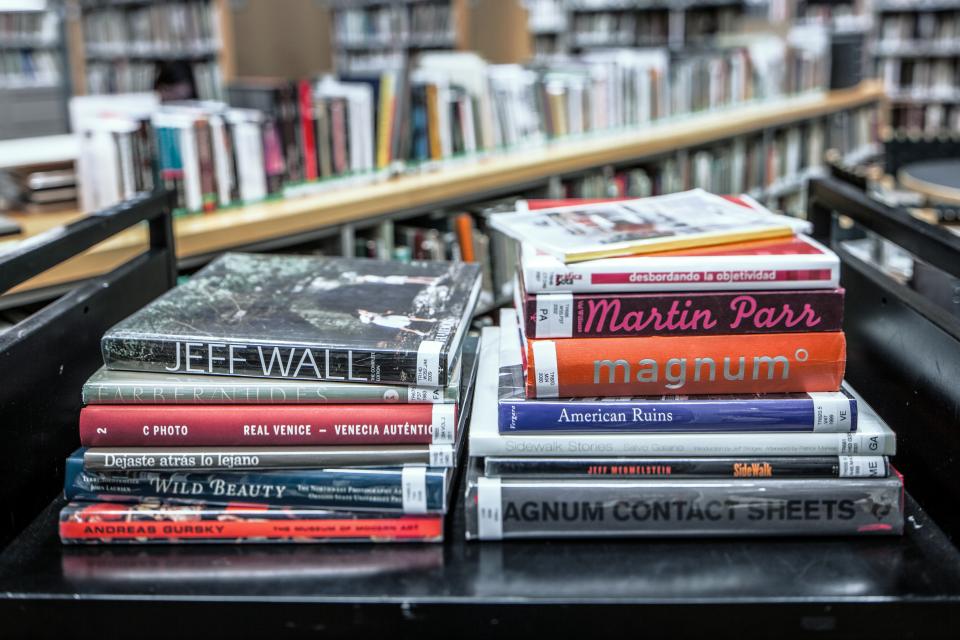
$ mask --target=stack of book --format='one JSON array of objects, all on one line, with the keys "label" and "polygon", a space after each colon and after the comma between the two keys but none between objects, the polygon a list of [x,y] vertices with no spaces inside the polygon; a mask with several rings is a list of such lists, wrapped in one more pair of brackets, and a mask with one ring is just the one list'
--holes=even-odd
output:
[{"label": "stack of book", "polygon": [[81,448],[68,458],[60,533],[64,543],[220,541],[437,541],[443,538],[443,523],[474,382],[477,340],[466,334],[480,288],[479,268],[465,263],[423,262],[403,264],[369,260],[238,254],[227,254],[108,331],[101,342],[105,366],[86,383],[80,421]]},{"label": "stack of book", "polygon": [[843,383],[846,345],[841,327],[844,291],[839,288],[837,255],[804,235],[805,222],[770,214],[746,197],[726,198],[695,191],[660,197],[492,215],[493,225],[521,241],[516,308],[503,313],[500,327],[484,333],[470,441],[467,534],[472,539],[569,536],[897,534],[903,530],[902,479],[888,464],[896,444],[892,430]]}]

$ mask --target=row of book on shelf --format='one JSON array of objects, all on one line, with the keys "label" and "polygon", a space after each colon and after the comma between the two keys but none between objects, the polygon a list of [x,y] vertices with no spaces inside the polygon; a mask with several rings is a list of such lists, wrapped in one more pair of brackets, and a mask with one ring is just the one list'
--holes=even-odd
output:
[{"label": "row of book on shelf", "polygon": [[59,53],[56,49],[45,48],[35,49],[6,49],[0,48],[0,88],[9,89],[36,87],[47,87],[56,86],[60,83],[62,75]]},{"label": "row of book on shelf", "polygon": [[960,7],[932,12],[885,12],[879,19],[878,37],[875,45],[879,53],[890,47],[921,42],[923,47],[936,47],[941,46],[957,50],[957,40],[960,36]]},{"label": "row of book on shelf", "polygon": [[212,1],[198,2],[175,2],[156,4],[109,5],[86,9],[83,21],[84,48],[87,55],[103,55],[132,56],[171,53],[185,54],[216,49],[220,44],[219,28]]},{"label": "row of book on shelf", "polygon": [[84,386],[79,450],[68,459],[59,535],[65,543],[228,541],[441,541],[456,468],[469,447],[464,503],[468,540],[538,537],[897,534],[903,531],[903,484],[888,458],[895,453],[895,435],[843,379],[846,355],[842,322],[844,297],[836,254],[805,235],[806,222],[773,214],[745,195],[722,197],[696,190],[661,197],[612,201],[526,201],[518,210],[491,215],[491,225],[518,241],[515,300],[478,338],[468,329],[480,291],[480,270],[462,262],[396,262],[343,258],[227,254],[110,330],[102,338],[104,365]]},{"label": "row of book on shelf", "polygon": [[566,63],[530,68],[514,65],[492,65],[469,53],[425,53],[415,65],[314,81],[249,80],[235,83],[227,89],[227,101],[159,105],[158,99],[143,95],[74,98],[71,124],[81,137],[81,205],[86,212],[112,205],[143,186],[161,183],[178,195],[177,211],[195,212],[259,200],[275,194],[311,192],[331,185],[375,180],[402,169],[410,171],[540,144],[552,139],[629,130],[672,116],[824,87],[824,56],[795,57],[786,41],[766,38],[719,52],[674,60],[663,50],[624,50],[593,52]]},{"label": "row of book on shelf", "polygon": [[83,8],[83,28],[86,87],[87,94],[107,94],[152,91],[158,78],[161,63],[175,63],[190,71],[197,97],[204,100],[221,99],[223,86],[218,58],[222,41],[217,11],[212,0],[160,3],[109,3],[98,5],[87,4]]},{"label": "row of book on shelf", "polygon": [[446,44],[452,48],[454,37],[454,5],[445,0],[441,2],[430,2],[382,4],[334,9],[334,34],[337,47],[390,46]]},{"label": "row of book on shelf", "polygon": [[55,45],[59,39],[59,21],[55,12],[49,11],[1,11],[0,16],[0,42],[14,46],[20,45],[26,47]]}]

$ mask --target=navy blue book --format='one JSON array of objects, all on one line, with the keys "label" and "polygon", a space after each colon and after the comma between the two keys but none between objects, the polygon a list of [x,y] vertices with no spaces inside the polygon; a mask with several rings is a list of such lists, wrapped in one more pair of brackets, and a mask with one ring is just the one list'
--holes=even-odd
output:
[{"label": "navy blue book", "polygon": [[509,358],[505,363],[501,349],[498,414],[499,432],[505,434],[544,432],[602,433],[651,432],[854,432],[857,424],[857,400],[846,391],[816,393],[674,396],[617,398],[613,397],[546,400],[526,398],[523,370],[517,359]]},{"label": "navy blue book", "polygon": [[446,513],[448,470],[417,465],[397,467],[260,471],[116,471],[106,472],[85,470],[83,464],[83,449],[78,449],[67,459],[65,481],[65,497],[69,500],[105,502],[136,502],[152,497],[189,504],[199,502],[216,505],[239,503],[291,506],[306,506],[324,509],[389,512],[409,514],[426,513]]}]

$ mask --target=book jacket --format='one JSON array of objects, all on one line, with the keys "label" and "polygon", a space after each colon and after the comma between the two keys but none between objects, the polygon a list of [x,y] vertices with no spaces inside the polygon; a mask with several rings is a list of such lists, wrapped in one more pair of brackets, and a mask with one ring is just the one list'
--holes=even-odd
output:
[{"label": "book jacket", "polygon": [[109,369],[185,374],[245,376],[446,387],[480,290],[480,266],[466,263],[424,262],[401,263],[361,259],[247,254],[234,253],[221,256],[188,280],[108,330],[102,340],[103,361]]},{"label": "book jacket", "polygon": [[64,544],[249,542],[264,543],[349,542],[438,542],[443,540],[443,515],[403,515],[324,510],[304,507],[270,507],[238,503],[225,506],[214,506],[201,503],[189,504],[174,504],[153,498],[133,504],[70,502],[60,511],[59,524],[60,539]]},{"label": "book jacket", "polygon": [[523,319],[527,336],[534,338],[609,337],[649,336],[810,332],[830,332],[842,330],[844,289],[825,290],[797,290],[634,294],[627,293],[615,294],[527,293],[520,298],[518,311]]},{"label": "book jacket", "polygon": [[64,490],[66,499],[99,502],[135,502],[148,497],[160,498],[174,502],[191,502],[202,501],[213,505],[237,502],[365,511],[389,511],[403,513],[444,513],[446,509],[447,470],[414,465],[405,467],[365,469],[309,469],[269,471],[98,471],[85,469],[83,451],[79,450],[67,459]]},{"label": "book jacket", "polygon": [[527,341],[527,397],[538,398],[655,395],[678,393],[694,395],[711,394],[830,392],[840,390],[846,363],[845,338],[842,332],[823,333],[747,334],[734,339],[720,335],[683,337],[603,338],[583,338]]},{"label": "book jacket", "polygon": [[96,471],[150,470],[160,471],[183,470],[256,470],[394,466],[412,464],[425,464],[432,467],[446,468],[454,466],[457,450],[455,444],[425,445],[405,445],[311,446],[267,447],[248,446],[240,447],[101,447],[84,449],[84,469]]},{"label": "book jacket", "polygon": [[455,439],[456,405],[443,404],[369,405],[161,405],[88,405],[80,410],[80,443],[84,446],[203,446],[409,444],[452,444]]},{"label": "book jacket", "polygon": [[262,378],[176,374],[112,370],[101,367],[82,387],[82,402],[86,404],[303,404],[457,403],[461,366],[457,366],[448,385],[444,387],[427,387],[316,380],[286,380]]},{"label": "book jacket", "polygon": [[886,478],[721,479],[610,479],[580,480],[572,484],[567,480],[487,478],[479,475],[478,461],[472,462],[466,495],[468,540],[494,540],[514,538],[750,536],[902,535],[904,525],[902,476],[895,474]]},{"label": "book jacket", "polygon": [[552,209],[542,209],[492,214],[489,222],[494,228],[522,242],[528,242],[565,263],[677,249],[715,245],[748,240],[792,236],[796,230],[804,230],[810,226],[805,221],[748,208],[700,189],[647,198],[565,206]]},{"label": "book jacket", "polygon": [[788,238],[747,242],[695,249],[687,249],[568,264],[527,244],[521,246],[520,267],[525,289],[529,293],[554,292],[593,293],[719,291],[744,291],[798,289],[831,289],[839,286],[839,259],[830,249],[803,235]]},{"label": "book jacket", "polygon": [[827,478],[868,477],[885,477],[889,475],[889,462],[885,456],[746,456],[742,457],[706,457],[702,458],[660,457],[560,458],[484,457],[484,474],[488,477],[508,477],[562,479],[611,478],[626,479],[651,478],[779,478],[802,477]]},{"label": "book jacket", "polygon": [[863,456],[894,455],[896,451],[896,435],[871,408],[849,386],[843,388],[857,399],[857,430],[836,433],[779,431],[775,432],[598,432],[592,431],[570,432],[540,431],[533,433],[500,433],[498,413],[490,409],[498,402],[500,363],[519,363],[521,356],[517,339],[501,340],[501,335],[517,333],[515,315],[512,329],[501,317],[501,327],[486,327],[482,332],[480,364],[469,431],[469,454],[473,456],[574,457],[586,458],[679,456],[684,457],[739,456],[833,456],[844,455]]}]

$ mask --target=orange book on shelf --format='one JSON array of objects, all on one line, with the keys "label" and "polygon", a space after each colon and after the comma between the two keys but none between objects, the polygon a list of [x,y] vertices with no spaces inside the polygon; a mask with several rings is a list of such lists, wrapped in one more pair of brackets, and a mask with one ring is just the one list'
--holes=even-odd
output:
[{"label": "orange book on shelf", "polygon": [[780,334],[680,336],[673,337],[579,338],[527,341],[527,396],[537,398],[731,394],[838,391],[843,378],[846,358],[844,333],[839,332]]},{"label": "orange book on shelf", "polygon": [[460,247],[461,257],[464,262],[476,262],[474,247],[473,226],[473,217],[467,213],[462,213],[455,217],[456,230]]},{"label": "orange book on shelf", "polygon": [[427,125],[428,137],[429,153],[431,160],[439,160],[443,159],[439,129],[440,123],[440,118],[439,111],[440,107],[438,90],[435,84],[430,83],[426,85],[426,104],[428,127]]}]

